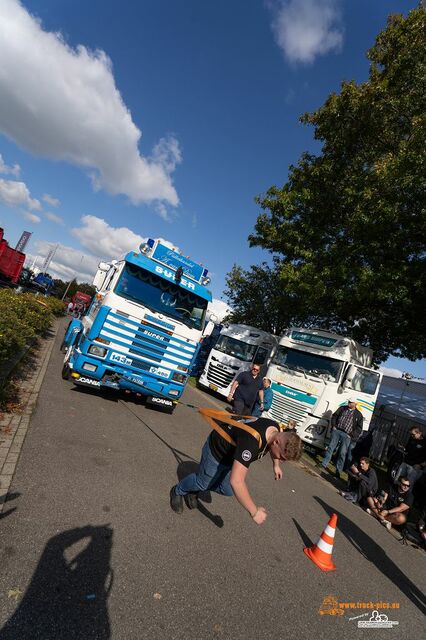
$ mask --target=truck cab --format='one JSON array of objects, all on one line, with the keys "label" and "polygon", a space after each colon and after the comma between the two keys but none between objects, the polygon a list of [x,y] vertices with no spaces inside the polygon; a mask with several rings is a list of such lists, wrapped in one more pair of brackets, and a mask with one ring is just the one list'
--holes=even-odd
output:
[{"label": "truck cab", "polygon": [[209,281],[206,269],[157,241],[150,240],[137,251],[129,252],[123,259],[100,264],[93,283],[97,292],[87,313],[81,320],[74,320],[70,323],[64,340],[66,351],[62,377],[71,377],[75,383],[96,388],[109,388],[134,392],[147,396],[150,403],[172,410],[184,391],[192,364],[198,351],[208,304],[212,294],[205,288]]}]

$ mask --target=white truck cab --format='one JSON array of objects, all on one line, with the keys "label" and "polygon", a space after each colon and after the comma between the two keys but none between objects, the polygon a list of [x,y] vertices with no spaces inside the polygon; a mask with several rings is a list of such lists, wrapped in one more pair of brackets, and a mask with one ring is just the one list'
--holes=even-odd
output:
[{"label": "white truck cab", "polygon": [[329,437],[331,416],[341,405],[346,405],[349,398],[356,396],[357,407],[363,415],[364,420],[363,429],[368,429],[379,390],[382,374],[378,371],[371,368],[373,351],[350,338],[318,329],[291,328],[280,338],[278,347],[266,374],[272,381],[273,400],[268,415],[279,422],[287,423],[289,419],[295,420],[298,434],[307,443],[317,448],[324,448]]},{"label": "white truck cab", "polygon": [[204,369],[198,381],[200,385],[208,388],[225,397],[229,395],[232,383],[239,373],[249,370],[253,364],[259,364],[261,368],[261,376],[265,375],[267,369],[278,342],[276,337],[266,332],[250,326],[241,324],[230,324],[222,329],[218,339],[208,358]]}]

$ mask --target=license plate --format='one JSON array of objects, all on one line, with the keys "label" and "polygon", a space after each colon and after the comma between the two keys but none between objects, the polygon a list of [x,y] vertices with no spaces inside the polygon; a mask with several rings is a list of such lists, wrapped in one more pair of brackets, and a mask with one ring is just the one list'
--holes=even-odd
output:
[{"label": "license plate", "polygon": [[137,376],[127,375],[128,376],[123,376],[123,379],[127,381],[140,386],[144,386],[145,382],[145,381],[138,377]]},{"label": "license plate", "polygon": [[209,384],[209,388],[215,391],[219,390],[218,389],[218,386],[213,384]]},{"label": "license plate", "polygon": [[109,380],[105,379],[107,380],[103,380],[102,385],[113,389],[119,389],[119,385],[117,382]]}]

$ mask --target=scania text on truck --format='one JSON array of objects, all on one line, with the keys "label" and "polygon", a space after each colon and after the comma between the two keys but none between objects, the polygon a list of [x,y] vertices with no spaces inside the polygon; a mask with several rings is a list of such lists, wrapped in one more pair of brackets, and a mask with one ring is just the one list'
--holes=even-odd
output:
[{"label": "scania text on truck", "polygon": [[81,320],[71,320],[65,335],[64,344],[66,351],[62,374],[65,379],[71,377],[76,384],[100,389],[105,388],[121,389],[144,394],[151,404],[163,407],[171,412],[184,390],[192,364],[198,351],[208,304],[211,300],[211,293],[206,287],[210,281],[205,268],[158,241],[150,239],[140,247],[140,252],[129,252],[122,260],[100,264],[93,283],[97,292],[87,313]]},{"label": "scania text on truck", "polygon": [[331,416],[339,406],[346,405],[349,398],[356,397],[358,407],[364,418],[363,429],[368,430],[378,393],[382,376],[380,372],[371,368],[373,353],[371,349],[362,346],[350,338],[321,330],[297,328],[291,328],[279,339],[279,344],[267,373],[272,382],[273,401],[268,416],[285,424],[290,418],[296,421],[298,434],[307,443],[316,448],[324,448],[330,435],[330,424]]},{"label": "scania text on truck", "polygon": [[218,339],[209,355],[203,371],[198,381],[200,385],[209,388],[225,397],[229,395],[232,382],[239,373],[250,369],[253,364],[261,364],[261,375],[265,374],[274,350],[277,345],[277,338],[266,332],[247,325],[237,324],[230,324],[222,329]]}]

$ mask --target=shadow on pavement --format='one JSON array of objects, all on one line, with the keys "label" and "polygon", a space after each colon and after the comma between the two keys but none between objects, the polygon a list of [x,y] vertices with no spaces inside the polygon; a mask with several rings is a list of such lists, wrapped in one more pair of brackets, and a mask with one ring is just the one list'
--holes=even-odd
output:
[{"label": "shadow on pavement", "polygon": [[318,497],[314,496],[315,500],[320,504],[329,516],[333,513],[337,513],[338,519],[338,523],[337,528],[359,552],[390,580],[424,614],[426,614],[426,596],[399,568],[389,557],[380,545],[351,520]]},{"label": "shadow on pavement", "polygon": [[[223,528],[224,524],[223,520],[220,516],[212,514],[202,503],[203,502],[208,504],[212,503],[212,499],[210,491],[206,491],[198,493],[198,511],[218,527]],[[198,469],[198,464],[191,461],[181,461],[178,466],[177,471],[178,482],[191,473],[196,473]]]},{"label": "shadow on pavement", "polygon": [[[141,418],[134,412],[130,406],[123,402],[122,401],[123,406],[155,436],[170,450],[178,464],[177,475],[179,480],[198,469],[198,463],[189,455],[173,447],[157,433]],[[211,514],[199,501],[198,510],[214,524],[219,527],[223,527],[223,521],[221,517]],[[204,492],[199,496],[202,501],[207,503],[211,502],[210,492]],[[187,461],[182,460],[184,457],[188,459]]]},{"label": "shadow on pavement", "polygon": [[20,497],[21,493],[19,492],[10,492],[0,496],[0,505],[13,500],[19,497]]},{"label": "shadow on pavement", "polygon": [[48,541],[27,590],[15,612],[0,631],[0,639],[5,640],[34,640],[38,638],[45,640],[72,640],[94,638],[101,640],[107,640],[111,637],[107,601],[113,582],[113,574],[110,565],[113,531],[108,525],[100,526],[87,526],[62,532]]},{"label": "shadow on pavement", "polygon": [[[10,492],[12,493],[7,493],[1,496],[0,497],[0,505],[2,505],[13,500],[17,498],[21,495],[19,492]],[[17,507],[16,506],[8,509],[0,513],[0,520],[7,517],[7,516],[12,514],[15,510],[16,512]]]},{"label": "shadow on pavement", "polygon": [[16,507],[12,507],[6,511],[2,511],[0,514],[0,520],[10,515],[15,511],[16,511]]},{"label": "shadow on pavement", "polygon": [[312,541],[303,529],[299,524],[294,518],[292,518],[293,522],[297,529],[305,547],[312,547],[314,543]]}]

